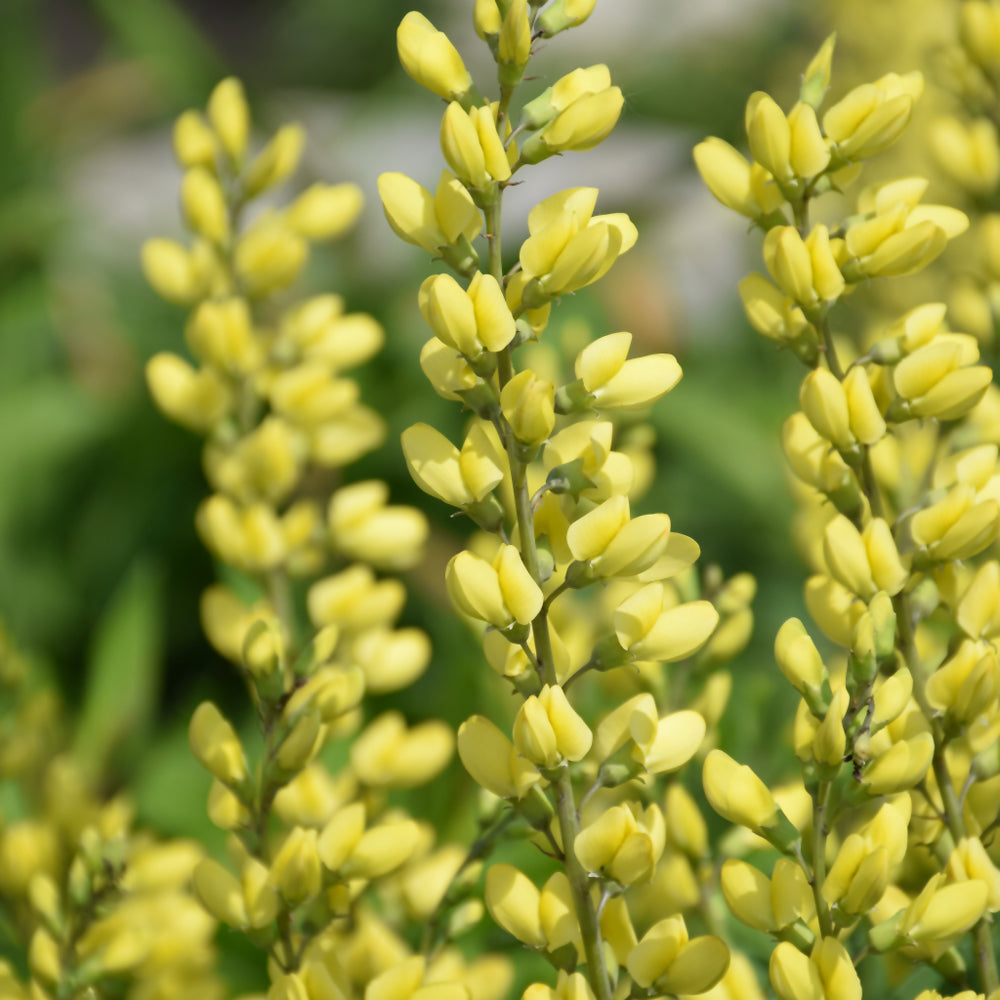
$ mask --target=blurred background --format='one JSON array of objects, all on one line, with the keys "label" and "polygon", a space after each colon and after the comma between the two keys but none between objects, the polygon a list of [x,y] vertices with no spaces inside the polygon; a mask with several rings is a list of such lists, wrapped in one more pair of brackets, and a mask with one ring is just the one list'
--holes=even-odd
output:
[{"label": "blurred background", "polygon": [[[202,107],[216,80],[234,73],[245,81],[260,142],[282,121],[300,120],[310,133],[304,168],[293,183],[357,181],[368,203],[355,235],[314,255],[305,284],[311,292],[342,291],[350,310],[371,311],[388,330],[386,351],[359,374],[365,398],[391,425],[387,447],[347,471],[350,479],[378,477],[390,482],[394,501],[420,504],[435,523],[427,563],[414,572],[406,620],[430,631],[438,653],[425,679],[395,699],[412,716],[463,720],[480,695],[478,643],[443,609],[442,565],[458,547],[463,526],[413,488],[402,461],[398,432],[417,419],[454,430],[460,416],[428,388],[415,362],[427,333],[414,302],[428,257],[395,238],[382,218],[374,182],[384,170],[402,170],[433,189],[440,171],[440,102],[407,79],[396,63],[395,28],[411,0],[288,0],[1,0],[0,11],[0,619],[89,720],[76,739],[110,742],[118,727],[126,729],[128,753],[114,756],[111,774],[136,789],[140,819],[167,833],[213,835],[204,812],[204,781],[186,747],[186,724],[195,703],[206,696],[246,715],[242,685],[201,636],[197,599],[215,572],[193,529],[193,512],[205,493],[197,439],[155,412],[146,392],[142,366],[158,349],[182,350],[183,311],[161,301],[145,283],[137,263],[144,238],[182,233],[170,136],[173,119],[187,107]],[[598,150],[552,159],[508,195],[507,248],[515,247],[529,207],[558,188],[587,183],[601,188],[599,211],[628,211],[639,225],[640,242],[595,289],[576,294],[556,310],[552,334],[585,323],[593,336],[629,329],[643,352],[669,351],[680,357],[685,379],[653,413],[658,477],[641,510],[664,510],[727,575],[749,570],[759,578],[756,637],[735,666],[735,721],[725,723],[729,751],[775,777],[773,727],[791,719],[792,691],[776,691],[770,647],[781,620],[802,613],[802,570],[793,552],[779,432],[795,401],[800,368],[746,326],[735,289],[757,250],[743,222],[712,201],[693,171],[690,149],[709,133],[741,144],[743,107],[750,91],[767,88],[786,107],[794,100],[800,71],[830,28],[820,7],[779,0],[704,0],[697,4],[642,0],[603,0],[585,26],[545,43],[533,65],[546,84],[576,66],[605,61],[627,98],[620,126]],[[426,0],[419,8],[466,53],[487,53],[472,31],[470,1]],[[423,806],[443,808],[457,786],[452,782]],[[488,67],[468,56],[473,75],[486,84]],[[834,76],[839,93],[854,81]]]}]

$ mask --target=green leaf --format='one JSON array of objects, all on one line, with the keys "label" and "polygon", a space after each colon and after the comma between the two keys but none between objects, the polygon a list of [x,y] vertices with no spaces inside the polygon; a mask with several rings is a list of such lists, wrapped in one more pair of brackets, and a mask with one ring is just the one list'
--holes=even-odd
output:
[{"label": "green leaf", "polygon": [[143,558],[135,561],[113,596],[96,629],[88,662],[88,673],[80,720],[76,735],[76,754],[99,774],[104,772],[113,753],[118,763],[134,762],[138,753],[147,742],[157,701],[161,668],[163,622],[163,582],[159,572]]}]

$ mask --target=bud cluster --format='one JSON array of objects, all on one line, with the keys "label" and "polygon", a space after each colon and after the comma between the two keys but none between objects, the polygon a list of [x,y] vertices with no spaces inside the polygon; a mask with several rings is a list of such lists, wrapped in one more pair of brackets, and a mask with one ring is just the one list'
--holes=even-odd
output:
[{"label": "bud cluster", "polygon": [[[0,816],[0,906],[3,910],[6,954],[18,951],[27,958],[22,968],[0,959],[0,994],[13,1000],[55,1000],[60,997],[119,995],[143,996],[176,995],[188,991],[211,999],[223,996],[214,943],[216,921],[201,908],[191,891],[192,873],[205,856],[200,844],[187,839],[161,840],[133,826],[134,806],[125,794],[109,798],[99,794],[99,777],[82,765],[80,752],[70,756],[70,735],[61,708],[51,689],[36,686],[41,670],[0,631],[0,683],[4,706],[0,762],[5,798]],[[18,976],[27,971],[27,985]]]},{"label": "bud cluster", "polygon": [[[980,363],[978,336],[949,329],[944,304],[919,305],[858,343],[839,331],[836,306],[865,280],[921,272],[969,222],[954,208],[920,203],[928,181],[909,176],[863,190],[838,223],[812,224],[809,211],[815,198],[847,189],[869,159],[900,137],[923,86],[920,74],[889,75],[856,88],[824,110],[834,38],[830,37],[805,71],[798,102],[787,114],[765,93],[750,97],[745,123],[751,160],[717,138],[695,148],[695,161],[712,194],[764,231],[763,256],[768,275],[753,273],[739,287],[748,318],[758,332],[792,348],[809,370],[801,384],[798,411],[785,421],[783,442],[800,505],[796,530],[812,573],[804,589],[809,614],[838,652],[822,655],[803,622],[789,618],[776,635],[776,664],[801,697],[791,736],[801,775],[781,805],[753,772],[716,752],[705,761],[705,793],[718,812],[781,852],[770,877],[745,860],[729,859],[720,872],[723,896],[736,919],[776,939],[768,971],[778,998],[861,997],[861,981],[847,945],[864,934],[868,951],[930,964],[953,990],[968,985],[962,936],[972,935],[981,997],[1000,988],[990,932],[1000,857],[992,838],[997,747],[1000,736],[1000,673],[991,624],[1000,572],[993,545],[999,532],[997,394],[991,368]],[[970,3],[962,6],[963,22],[994,5]],[[960,150],[949,143],[947,157],[961,166]]]},{"label": "bud cluster", "polygon": [[668,515],[634,510],[645,485],[648,454],[629,445],[621,416],[627,414],[635,438],[646,410],[678,384],[681,368],[670,354],[635,356],[630,332],[607,332],[561,359],[554,315],[560,299],[599,280],[636,243],[637,229],[625,213],[599,212],[596,188],[563,189],[530,208],[526,237],[515,254],[501,244],[504,202],[522,171],[554,154],[591,149],[612,132],[624,102],[604,64],[576,69],[524,100],[518,90],[537,41],[583,23],[595,3],[476,0],[473,24],[496,62],[496,98],[482,97],[456,48],[419,13],[408,13],[398,28],[399,56],[409,76],[445,101],[439,140],[446,167],[434,192],[402,173],[383,174],[378,181],[385,215],[397,236],[435,256],[447,268],[423,281],[417,300],[431,335],[420,354],[421,367],[437,394],[462,405],[469,415],[459,441],[422,422],[403,432],[403,451],[413,479],[422,490],[468,517],[479,531],[449,562],[444,577],[453,607],[480,630],[487,663],[510,684],[516,708],[502,720],[474,714],[458,730],[458,752],[468,772],[488,795],[493,822],[527,824],[535,844],[556,862],[542,885],[513,863],[493,864],[485,875],[485,903],[495,922],[559,970],[553,984],[534,982],[524,993],[525,1000],[699,994],[747,970],[741,955],[734,960],[703,914],[712,872],[705,821],[677,773],[710,746],[731,685],[722,664],[740,652],[750,636],[754,580],[745,575],[726,581],[716,569],[694,574],[699,545],[673,528]]},{"label": "bud cluster", "polygon": [[[207,806],[211,821],[229,834],[227,863],[206,857],[193,870],[194,891],[214,919],[243,933],[269,956],[270,998],[360,996],[366,989],[394,995],[450,998],[473,990],[484,1000],[502,997],[510,974],[504,961],[487,955],[467,964],[453,947],[420,956],[404,943],[401,928],[434,916],[457,874],[473,863],[459,847],[435,847],[434,832],[388,802],[392,790],[418,787],[442,771],[454,754],[454,732],[433,718],[411,727],[397,711],[366,718],[363,697],[405,688],[422,674],[430,660],[430,642],[421,629],[396,627],[406,596],[401,580],[380,574],[411,568],[420,558],[428,527],[417,509],[390,504],[387,484],[373,479],[336,486],[342,468],[382,444],[384,421],[361,402],[359,386],[346,372],[378,353],[385,335],[369,315],[347,312],[340,295],[327,294],[296,301],[281,293],[302,273],[311,244],[344,235],[362,209],[356,184],[315,184],[282,208],[264,209],[244,224],[255,199],[293,175],[306,137],[298,125],[284,125],[252,156],[250,113],[239,81],[228,79],[216,86],[204,112],[185,111],[174,128],[175,153],[185,171],[180,198],[193,245],[152,239],[142,254],[149,282],[165,297],[190,309],[184,335],[194,363],[174,353],[158,353],[146,367],[152,397],[168,416],[205,437],[204,467],[213,491],[196,512],[197,529],[234,583],[212,585],[201,598],[202,621],[211,644],[240,670],[257,713],[256,749],[212,701],[201,703],[190,720],[189,739],[194,756],[213,778]],[[446,933],[451,938],[476,921],[483,907],[455,888]],[[323,761],[329,747],[342,765],[334,771]]]}]

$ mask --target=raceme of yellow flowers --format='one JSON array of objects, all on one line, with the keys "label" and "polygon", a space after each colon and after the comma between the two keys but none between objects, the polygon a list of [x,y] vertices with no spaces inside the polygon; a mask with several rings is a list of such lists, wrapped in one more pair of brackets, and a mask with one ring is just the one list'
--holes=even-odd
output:
[{"label": "raceme of yellow flowers", "polygon": [[[214,779],[207,805],[211,821],[230,833],[228,862],[205,859],[193,871],[194,891],[212,917],[243,933],[269,956],[270,999],[359,996],[368,988],[408,997],[426,984],[421,996],[500,998],[509,978],[505,961],[486,955],[467,963],[453,947],[430,954],[412,954],[397,924],[443,919],[452,935],[479,919],[483,906],[454,887],[446,913],[444,899],[467,853],[456,845],[436,847],[434,831],[387,804],[391,789],[418,787],[440,772],[454,753],[454,733],[435,719],[410,727],[398,712],[382,713],[364,723],[363,697],[405,688],[425,670],[430,656],[429,640],[419,629],[394,627],[405,600],[404,585],[385,573],[412,566],[420,556],[427,525],[418,510],[388,504],[388,486],[375,480],[337,487],[339,469],[382,443],[384,422],[360,401],[358,384],[345,373],[380,350],[384,332],[370,316],[346,312],[342,298],[329,294],[298,301],[278,294],[301,274],[313,242],[336,239],[354,223],[362,198],[355,184],[313,185],[283,208],[259,209],[254,200],[295,172],[305,138],[299,125],[284,125],[260,151],[250,155],[250,114],[239,82],[228,78],[213,91],[205,112],[183,113],[174,129],[175,153],[184,169],[180,201],[193,244],[153,239],[144,248],[146,275],[160,294],[191,309],[184,333],[194,364],[171,352],[154,356],[146,370],[151,393],[165,414],[205,436],[204,465],[213,492],[196,513],[199,533],[219,562],[240,572],[241,591],[217,583],[202,595],[202,618],[210,642],[238,667],[256,709],[260,733],[252,752],[216,705],[203,702],[190,720],[190,748]],[[350,741],[346,765],[334,771],[323,762],[324,748]],[[295,605],[304,582],[305,608]]]},{"label": "raceme of yellow flowers", "polygon": [[[211,1000],[225,996],[214,945],[216,922],[191,893],[191,874],[205,858],[204,846],[190,839],[161,840],[133,825],[134,808],[126,793],[107,798],[100,795],[101,777],[70,752],[69,720],[50,687],[39,682],[39,666],[14,646],[4,630],[0,629],[0,785],[3,789],[3,809],[0,827],[0,898],[7,949],[13,947],[21,962],[0,961],[0,997],[22,998],[122,996],[164,998],[194,995]],[[21,984],[18,973],[26,969],[30,975],[30,990]]]},{"label": "raceme of yellow flowers", "polygon": [[[767,93],[752,94],[745,109],[750,161],[725,142],[711,137],[694,149],[697,166],[715,197],[763,230],[764,273],[746,277],[739,288],[750,323],[761,333],[791,348],[808,369],[799,392],[799,411],[787,419],[782,438],[801,507],[799,531],[812,573],[804,590],[811,617],[838,651],[823,657],[802,621],[790,618],[776,635],[774,650],[778,668],[801,696],[792,738],[802,778],[776,796],[751,771],[716,749],[707,756],[702,780],[712,807],[747,831],[746,850],[761,836],[781,852],[770,874],[737,855],[723,863],[719,884],[736,919],[776,939],[768,965],[772,987],[781,1000],[860,997],[859,957],[885,954],[899,977],[903,959],[935,967],[949,996],[1000,996],[990,923],[1000,904],[994,833],[1000,802],[1000,672],[996,645],[1000,571],[993,546],[1000,524],[997,487],[1000,399],[974,335],[949,329],[943,304],[923,304],[859,339],[843,332],[839,303],[872,279],[917,273],[968,227],[967,217],[955,209],[920,203],[928,181],[907,176],[862,190],[845,206],[840,194],[856,183],[866,161],[891,145],[906,127],[923,85],[920,74],[886,75],[829,101],[832,36],[807,68],[796,105],[785,111]],[[987,13],[1000,26],[996,4],[962,4],[963,24]]]},{"label": "raceme of yellow flowers", "polygon": [[[677,384],[682,371],[670,354],[631,357],[632,334],[611,331],[585,345],[558,370],[532,363],[561,297],[597,282],[638,239],[627,215],[606,211],[593,187],[563,189],[529,208],[527,239],[515,250],[502,244],[505,200],[524,196],[512,187],[531,166],[553,155],[588,150],[611,133],[624,103],[604,64],[580,68],[520,98],[535,43],[584,22],[594,3],[479,0],[473,22],[497,65],[495,91],[484,97],[450,40],[417,11],[405,16],[397,33],[401,64],[412,78],[444,101],[439,137],[444,167],[434,191],[404,173],[383,173],[378,183],[386,217],[394,232],[444,265],[421,284],[417,302],[430,334],[419,359],[433,390],[468,413],[462,438],[455,442],[425,423],[407,428],[401,442],[411,474],[423,491],[468,516],[480,530],[446,567],[446,586],[456,611],[482,628],[485,659],[510,683],[516,707],[512,720],[473,715],[458,730],[458,751],[468,772],[503,808],[502,816],[520,815],[535,831],[535,841],[555,862],[542,885],[511,863],[493,864],[485,874],[485,903],[496,923],[559,970],[555,983],[535,982],[524,991],[526,1000],[703,994],[722,981],[730,966],[729,950],[702,915],[711,877],[705,821],[684,785],[669,779],[701,750],[728,694],[728,674],[710,668],[739,651],[749,635],[753,581],[746,576],[700,588],[690,569],[700,552],[694,540],[672,530],[668,514],[633,512],[643,476],[620,444],[619,414],[647,409]],[[697,708],[668,697],[662,663],[701,664]],[[732,975],[746,977],[746,962],[738,957]]]}]

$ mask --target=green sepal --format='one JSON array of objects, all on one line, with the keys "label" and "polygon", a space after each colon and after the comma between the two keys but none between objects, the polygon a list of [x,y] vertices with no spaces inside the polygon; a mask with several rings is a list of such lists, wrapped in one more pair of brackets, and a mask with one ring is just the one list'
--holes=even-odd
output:
[{"label": "green sepal", "polygon": [[555,394],[555,409],[557,413],[564,414],[591,412],[594,408],[594,396],[585,389],[583,381],[579,379],[558,388]]},{"label": "green sepal", "polygon": [[801,834],[778,806],[777,811],[777,817],[772,826],[764,827],[756,832],[763,837],[776,848],[784,854],[793,856],[796,847],[801,845]]},{"label": "green sepal", "polygon": [[800,919],[780,930],[777,935],[781,940],[789,942],[806,954],[810,953],[815,943],[815,933]]},{"label": "green sepal", "polygon": [[490,493],[481,500],[464,506],[461,510],[483,530],[492,533],[496,533],[502,525],[504,520],[504,511],[501,503],[494,494]]},{"label": "green sepal", "polygon": [[467,279],[471,279],[479,268],[480,259],[477,252],[465,235],[461,234],[456,242],[450,245],[444,245],[438,248],[439,257],[454,271]]},{"label": "green sepal", "polygon": [[871,928],[868,933],[868,941],[871,948],[876,952],[883,953],[896,949],[906,944],[906,940],[898,930],[906,910],[900,910],[887,920]]},{"label": "green sepal", "polygon": [[583,473],[584,462],[582,458],[578,458],[567,463],[554,467],[549,473],[545,483],[550,491],[557,494],[569,494],[577,499],[583,490],[595,488],[595,483]]},{"label": "green sepal", "polygon": [[536,830],[547,830],[554,816],[554,808],[548,797],[537,785],[533,785],[527,795],[522,799],[512,803],[517,812]]},{"label": "green sepal", "polygon": [[591,655],[590,662],[594,669],[601,671],[613,669],[631,662],[635,657],[622,647],[616,635],[612,633],[601,640],[596,644]]}]

